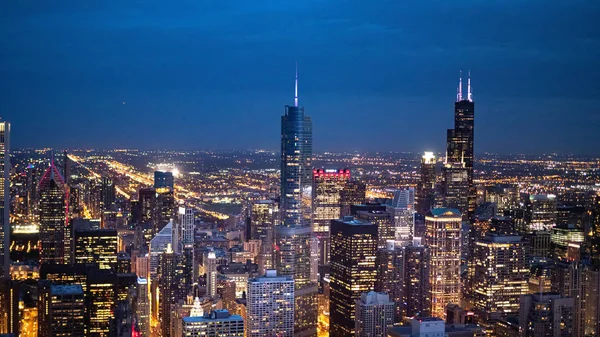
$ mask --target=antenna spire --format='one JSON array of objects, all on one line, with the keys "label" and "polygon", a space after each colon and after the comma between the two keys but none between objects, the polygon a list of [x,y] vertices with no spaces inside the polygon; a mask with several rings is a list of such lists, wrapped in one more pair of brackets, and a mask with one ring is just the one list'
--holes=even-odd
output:
[{"label": "antenna spire", "polygon": [[472,96],[471,86],[470,77],[470,71],[469,69],[468,76],[468,95],[467,97],[468,101],[472,102],[473,101]]},{"label": "antenna spire", "polygon": [[296,61],[296,65],[295,82],[295,88],[294,105],[296,107],[298,107],[298,62]]},{"label": "antenna spire", "polygon": [[457,90],[457,100],[455,101],[459,102],[462,101],[462,70],[460,71],[459,84]]}]

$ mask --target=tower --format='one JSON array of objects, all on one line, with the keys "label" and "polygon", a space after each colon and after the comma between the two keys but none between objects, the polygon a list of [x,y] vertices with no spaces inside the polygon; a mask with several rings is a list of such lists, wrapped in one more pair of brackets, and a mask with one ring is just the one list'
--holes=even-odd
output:
[{"label": "tower", "polygon": [[433,152],[425,152],[421,159],[420,178],[416,192],[416,211],[420,214],[424,214],[432,208],[434,204],[434,199],[436,180],[436,158]]},{"label": "tower", "polygon": [[459,208],[461,212],[471,215],[475,210],[476,204],[476,190],[473,181],[474,143],[474,105],[470,82],[470,71],[468,79],[468,89],[467,98],[463,100],[462,91],[462,71],[459,83],[459,87],[454,109],[454,129],[448,129],[447,136],[447,149],[446,164],[453,166],[462,166],[466,169],[467,191],[467,212]]},{"label": "tower", "polygon": [[294,106],[285,106],[285,113],[281,118],[281,209],[282,223],[276,227],[276,262],[278,274],[283,276],[290,275],[294,277],[295,285],[295,317],[294,336],[312,336],[316,334],[317,312],[317,287],[311,266],[312,229],[310,225],[310,214],[312,146],[312,119],[304,114],[304,108],[298,105],[298,72],[296,67],[295,93]]},{"label": "tower", "polygon": [[9,277],[10,256],[9,252],[10,242],[10,226],[9,222],[10,208],[10,123],[0,120],[0,206],[0,277]]},{"label": "tower", "polygon": [[68,210],[67,202],[68,198],[64,180],[54,162],[52,157],[50,165],[43,175],[38,186],[39,191],[40,239],[41,243],[40,256],[40,263],[69,263],[69,253],[71,238],[70,232],[68,228],[67,214]]},{"label": "tower", "polygon": [[426,226],[425,245],[429,246],[431,250],[430,279],[431,285],[431,300],[432,304],[431,315],[434,317],[445,318],[445,312],[447,304],[459,304],[460,294],[461,232],[462,215],[458,210],[447,208],[437,208],[429,211],[425,218]]},{"label": "tower", "polygon": [[[276,336],[289,337],[293,336],[294,324],[294,280],[289,276],[277,276],[275,270],[267,270],[265,276],[248,280],[248,294],[246,304],[247,312],[246,316],[247,332],[247,337],[255,337]],[[264,323],[269,321],[269,325]]]},{"label": "tower", "polygon": [[330,336],[337,337],[355,335],[355,301],[365,292],[373,291],[377,277],[376,255],[377,247],[377,226],[367,221],[355,219],[348,216],[338,220],[331,220],[331,241],[332,245],[331,254],[330,295]]},{"label": "tower", "polygon": [[363,293],[360,298],[356,300],[356,325],[355,323],[356,336],[388,337],[387,331],[389,327],[392,327],[394,322],[394,302],[390,300],[389,296],[384,293],[369,292],[367,293]]}]

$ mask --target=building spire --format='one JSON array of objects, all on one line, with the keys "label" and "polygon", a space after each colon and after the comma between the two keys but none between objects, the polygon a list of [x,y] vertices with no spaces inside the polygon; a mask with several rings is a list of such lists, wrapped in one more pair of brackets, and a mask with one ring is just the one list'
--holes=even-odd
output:
[{"label": "building spire", "polygon": [[470,77],[470,71],[469,69],[468,76],[468,93],[467,97],[468,101],[472,102],[473,101],[472,96],[471,86]]},{"label": "building spire", "polygon": [[294,105],[296,107],[298,107],[298,63],[296,60],[296,65],[295,82],[295,88]]},{"label": "building spire", "polygon": [[462,101],[462,70],[460,71],[459,84],[457,90],[457,97],[456,101],[458,102]]}]

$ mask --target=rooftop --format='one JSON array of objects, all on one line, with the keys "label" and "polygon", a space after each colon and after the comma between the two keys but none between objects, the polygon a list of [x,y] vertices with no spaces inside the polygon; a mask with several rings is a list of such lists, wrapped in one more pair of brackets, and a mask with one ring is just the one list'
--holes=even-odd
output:
[{"label": "rooftop", "polygon": [[427,215],[431,215],[434,217],[462,217],[462,215],[460,211],[456,209],[452,208],[435,208],[430,210],[427,214]]},{"label": "rooftop", "polygon": [[75,285],[51,285],[51,294],[54,295],[83,295],[83,289],[81,285],[77,284]]}]

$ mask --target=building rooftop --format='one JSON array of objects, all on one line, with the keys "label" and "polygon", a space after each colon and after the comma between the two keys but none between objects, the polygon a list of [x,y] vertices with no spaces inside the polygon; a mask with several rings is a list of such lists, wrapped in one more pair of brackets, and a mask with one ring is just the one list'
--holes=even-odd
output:
[{"label": "building rooftop", "polygon": [[456,209],[452,208],[435,208],[430,210],[426,215],[430,215],[434,217],[462,217],[462,215],[460,211]]},{"label": "building rooftop", "polygon": [[75,285],[51,285],[51,289],[50,291],[52,295],[83,295],[83,289],[81,285],[77,284]]},{"label": "building rooftop", "polygon": [[193,316],[183,318],[184,323],[199,323],[215,321],[224,322],[230,322],[239,321],[243,322],[243,318],[239,315],[231,315],[228,310],[224,309],[219,310],[213,310],[210,314],[199,317],[191,317]]}]

